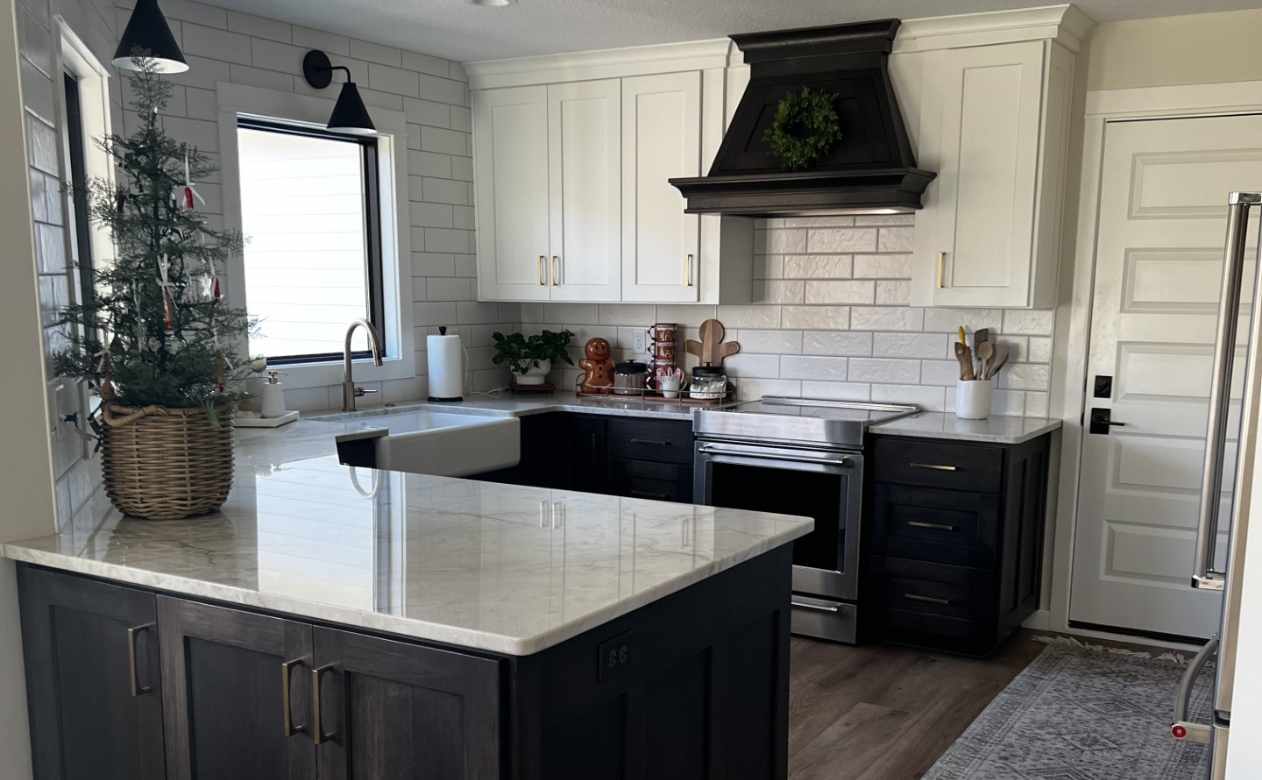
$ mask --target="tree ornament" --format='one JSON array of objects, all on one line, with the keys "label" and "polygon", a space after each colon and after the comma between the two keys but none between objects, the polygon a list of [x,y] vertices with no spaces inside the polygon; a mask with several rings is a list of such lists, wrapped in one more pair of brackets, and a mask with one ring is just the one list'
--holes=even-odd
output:
[{"label": "tree ornament", "polygon": [[801,170],[811,167],[822,158],[827,156],[843,136],[840,127],[840,120],[834,104],[837,95],[803,87],[800,91],[789,93],[778,103],[772,124],[764,132],[762,138],[782,164],[790,170]]}]

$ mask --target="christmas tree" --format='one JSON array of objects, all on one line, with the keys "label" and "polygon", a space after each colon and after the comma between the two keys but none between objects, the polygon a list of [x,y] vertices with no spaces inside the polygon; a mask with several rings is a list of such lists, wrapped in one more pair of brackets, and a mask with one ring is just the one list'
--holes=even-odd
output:
[{"label": "christmas tree", "polygon": [[117,166],[118,186],[97,179],[87,186],[92,220],[108,228],[114,240],[115,258],[93,271],[95,296],[65,308],[60,316],[71,346],[53,357],[58,375],[87,380],[105,401],[129,407],[159,406],[183,408],[206,406],[213,414],[216,407],[239,397],[233,389],[253,368],[240,352],[251,324],[244,310],[229,308],[223,300],[220,277],[225,261],[242,247],[239,234],[213,229],[198,209],[202,201],[194,186],[216,170],[200,151],[165,134],[161,116],[173,90],[145,60],[137,59],[138,69],[129,79],[139,128],[128,137],[115,135],[99,143]]}]

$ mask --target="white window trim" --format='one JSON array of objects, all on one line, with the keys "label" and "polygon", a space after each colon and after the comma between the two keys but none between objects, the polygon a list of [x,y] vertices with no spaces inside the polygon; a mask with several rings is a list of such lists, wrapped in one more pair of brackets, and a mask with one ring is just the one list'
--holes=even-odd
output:
[{"label": "white window trim", "polygon": [[[367,358],[355,360],[356,381],[375,381],[413,378],[416,374],[414,320],[411,284],[410,221],[407,186],[406,121],[404,113],[373,107],[370,112],[378,131],[383,301],[387,352],[380,368]],[[282,122],[303,123],[324,128],[335,100],[221,82],[216,84],[225,228],[242,231],[242,222],[236,121],[242,115]],[[343,363],[339,360],[282,366],[285,385],[294,389],[337,385],[343,381]],[[227,262],[227,301],[234,307],[247,308],[243,257],[237,254]],[[341,352],[342,343],[328,345],[331,351]]]},{"label": "white window trim", "polygon": [[[86,177],[103,181],[112,189],[115,181],[115,167],[112,160],[96,141],[112,136],[112,115],[109,86],[110,70],[96,56],[63,16],[57,14],[54,18],[56,35],[53,57],[55,108],[57,115],[59,169],[63,186],[71,184],[68,117],[62,73],[70,73],[78,80]],[[75,248],[77,237],[75,220],[88,219],[93,269],[105,267],[114,261],[116,249],[108,227],[88,215],[75,213],[72,194],[67,187],[61,195],[66,258],[78,258]],[[86,420],[99,404],[99,398],[86,381],[79,383],[80,420]],[[71,273],[70,291],[74,301],[80,302],[81,292],[78,281],[81,270],[76,268]],[[84,459],[92,456],[93,444],[85,438],[82,453]]]}]

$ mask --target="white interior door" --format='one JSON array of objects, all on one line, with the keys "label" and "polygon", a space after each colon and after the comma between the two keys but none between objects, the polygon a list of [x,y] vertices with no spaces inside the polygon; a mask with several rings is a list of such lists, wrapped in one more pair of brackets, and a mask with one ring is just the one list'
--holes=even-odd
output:
[{"label": "white interior door", "polygon": [[669,178],[699,176],[701,143],[701,71],[625,78],[622,84],[623,287],[622,298],[627,301],[666,302],[694,302],[698,300],[699,215],[684,213],[686,203]]},{"label": "white interior door", "polygon": [[473,95],[477,244],[478,298],[482,300],[545,300],[549,298],[547,267],[549,251],[549,224],[548,99],[545,85],[513,88],[474,91]]},{"label": "white interior door", "polygon": [[551,219],[550,223],[551,247],[550,267],[551,299],[565,301],[619,301],[621,286],[621,163],[620,80],[610,79],[548,86],[549,120],[549,150]]},{"label": "white interior door", "polygon": [[[1112,122],[1105,129],[1087,393],[1088,410],[1110,408],[1113,422],[1124,423],[1106,434],[1084,434],[1070,610],[1071,621],[1180,636],[1208,637],[1217,627],[1221,594],[1190,588],[1205,435],[1229,191],[1262,189],[1262,116],[1252,115]],[[1232,396],[1236,401],[1230,421],[1220,518],[1230,517],[1230,497],[1250,295],[1243,295]],[[1251,221],[1244,288],[1252,292],[1257,231],[1257,217]],[[1111,398],[1093,398],[1095,376],[1113,376]],[[1225,554],[1226,522],[1219,540],[1220,556]]]}]

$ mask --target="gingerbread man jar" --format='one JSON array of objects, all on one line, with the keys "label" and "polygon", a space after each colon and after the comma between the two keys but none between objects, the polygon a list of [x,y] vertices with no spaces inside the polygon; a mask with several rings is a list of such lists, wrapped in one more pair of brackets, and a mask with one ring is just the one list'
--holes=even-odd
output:
[{"label": "gingerbread man jar", "polygon": [[611,391],[613,383],[614,363],[611,357],[611,350],[609,342],[602,338],[596,337],[588,340],[585,346],[585,358],[579,362],[579,366],[584,372],[581,386],[581,392],[588,393],[606,393]]}]

